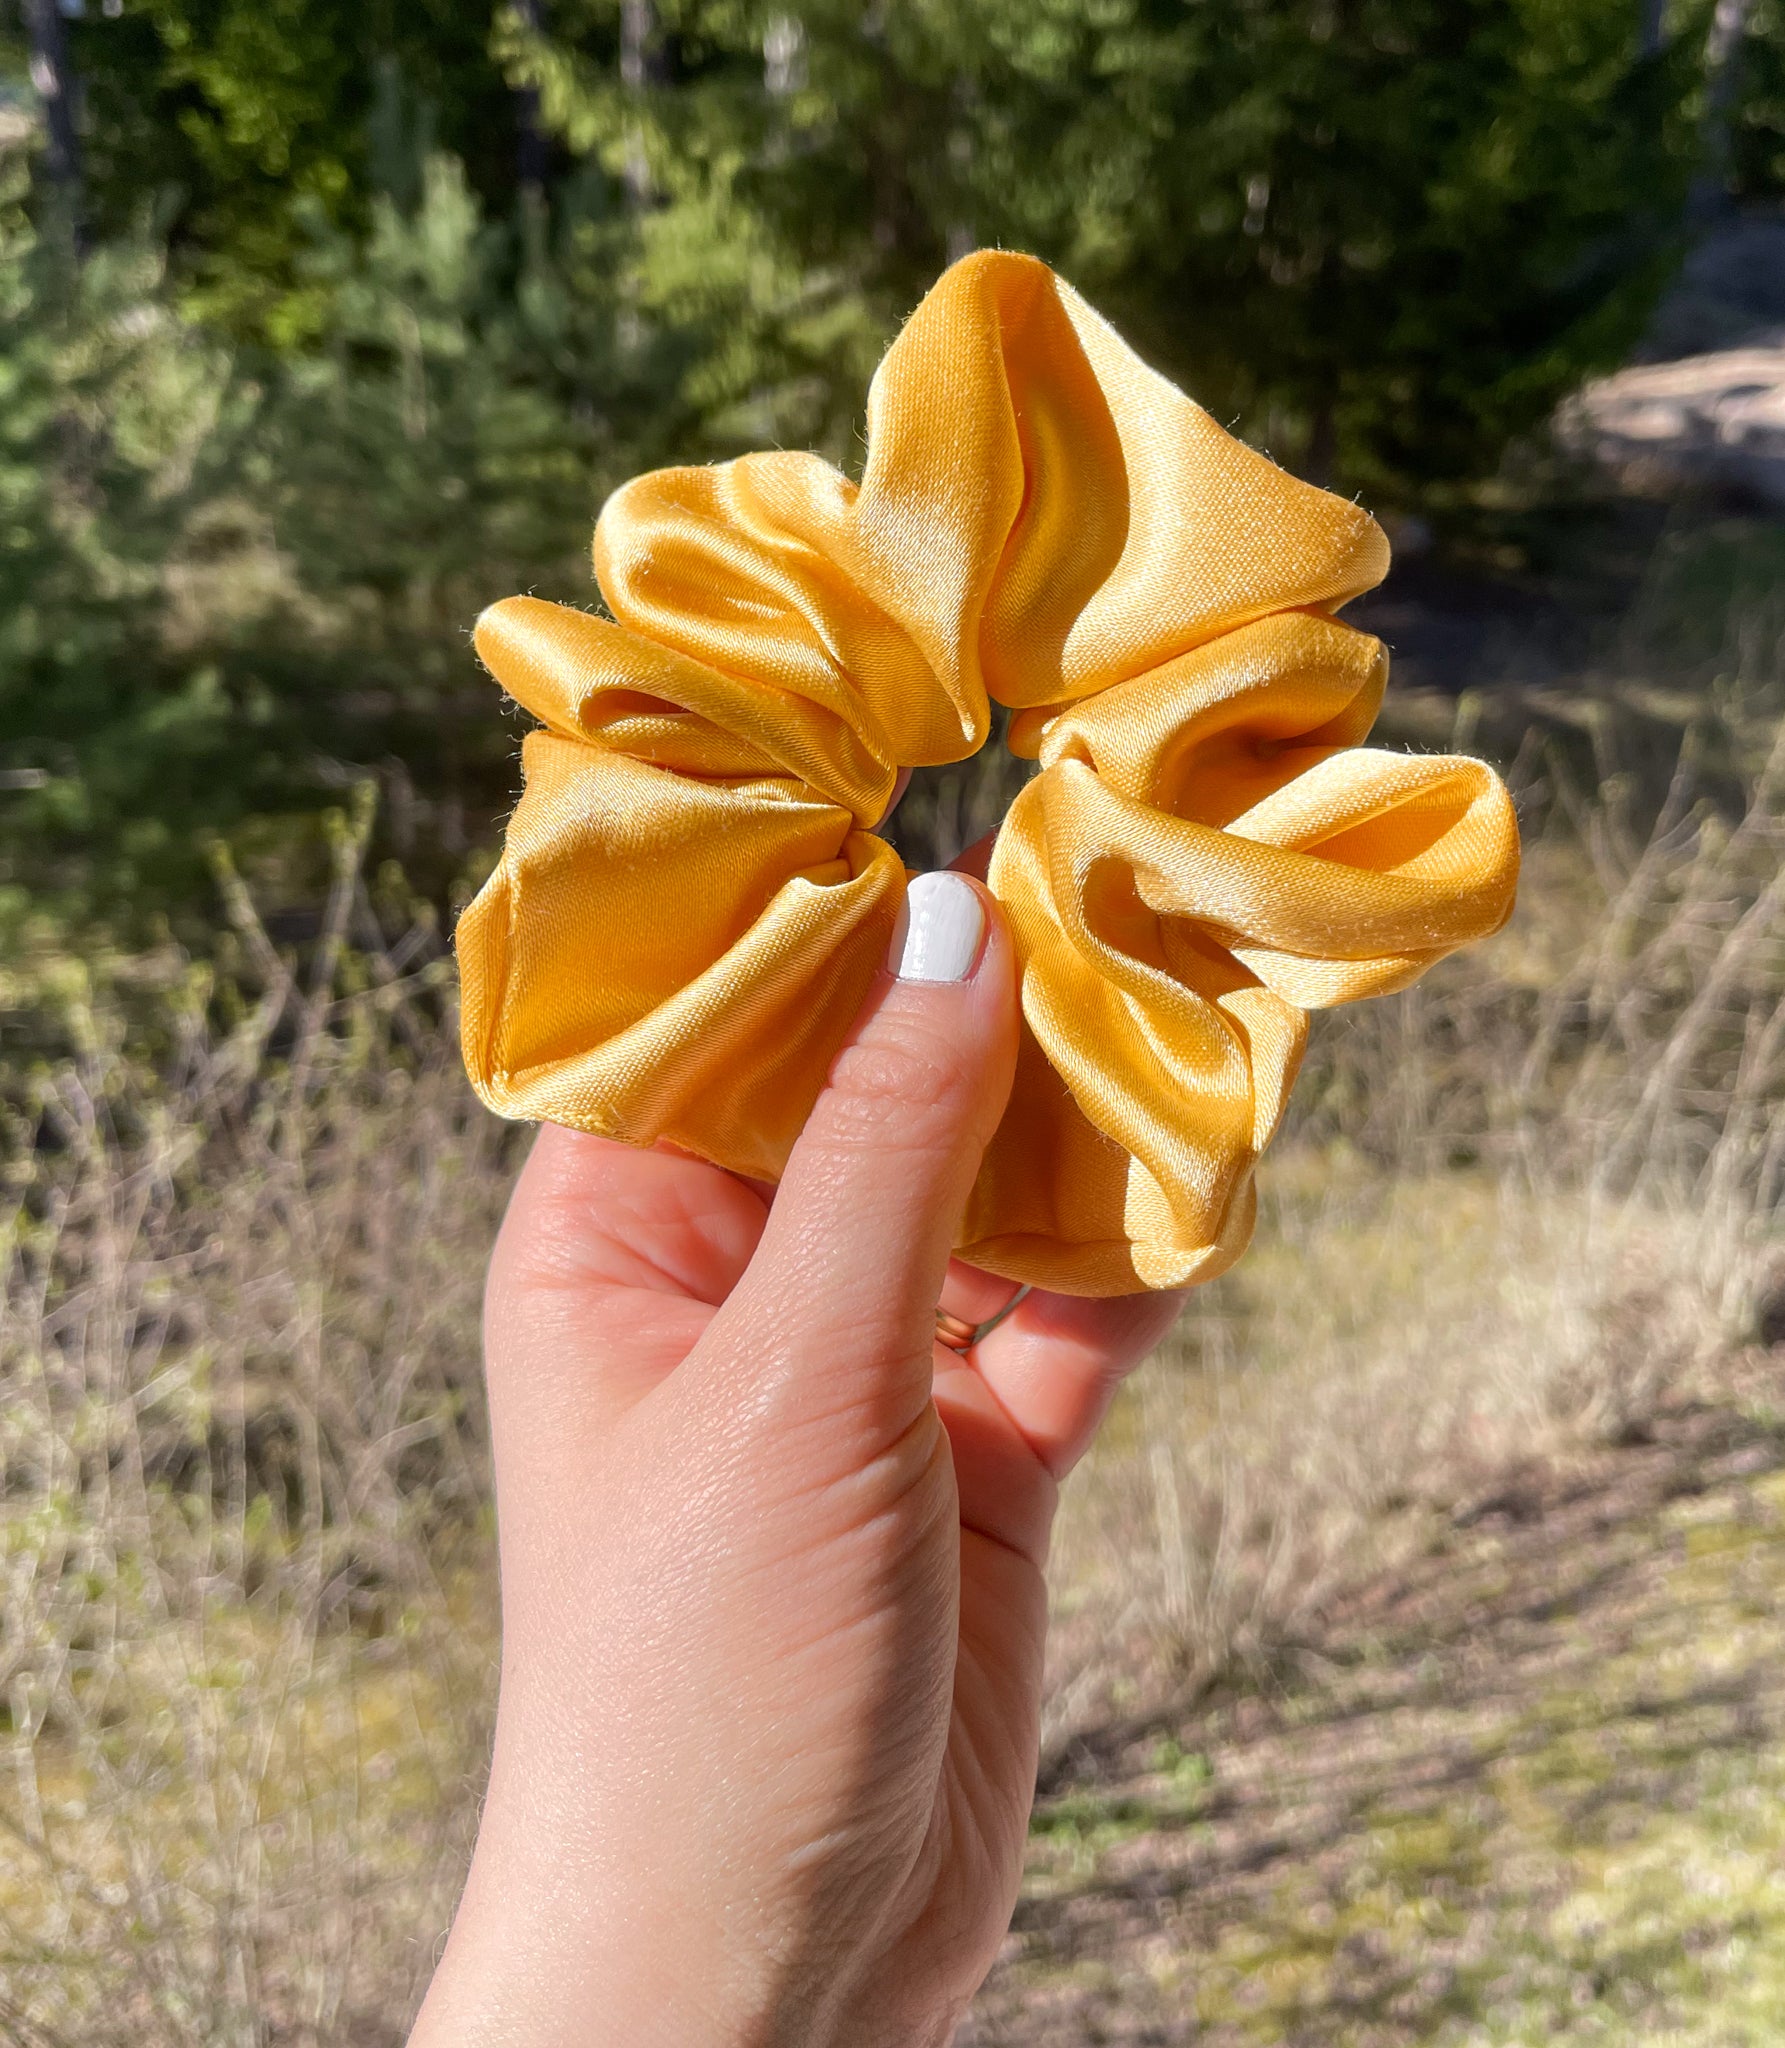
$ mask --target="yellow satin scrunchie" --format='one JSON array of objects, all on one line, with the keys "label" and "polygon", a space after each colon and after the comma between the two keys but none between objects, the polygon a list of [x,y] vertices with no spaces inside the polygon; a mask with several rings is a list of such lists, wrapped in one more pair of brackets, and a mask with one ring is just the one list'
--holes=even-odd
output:
[{"label": "yellow satin scrunchie", "polygon": [[969,1202],[960,1255],[1006,1277],[1087,1296],[1182,1285],[1225,1268],[1251,1235],[1254,1163],[1277,1126],[1306,1041],[1306,1010],[1404,986],[1450,949],[1499,928],[1512,907],[1519,849],[1508,795],[1482,763],[1363,750],[1386,681],[1383,649],[1330,614],[1385,573],[1386,539],[1361,509],[1297,481],[1232,437],[1139,359],[1077,295],[1036,260],[988,251],[949,269],[888,351],[869,392],[869,455],[859,488],[814,455],[779,452],[641,476],[607,502],[594,535],[595,570],[613,621],[524,597],[495,604],[478,623],[477,649],[505,688],[543,724],[524,744],[526,784],[499,866],[459,924],[464,1060],[491,1108],[643,1144],[666,1140],[738,1172],[775,1179],[888,946],[906,880],[899,858],[873,833],[902,767],[964,760],[986,741],[992,699],[1014,710],[1010,745],[1041,764],[1000,828],[988,878],[1012,924],[1022,965],[1023,1042],[1014,1093]]}]

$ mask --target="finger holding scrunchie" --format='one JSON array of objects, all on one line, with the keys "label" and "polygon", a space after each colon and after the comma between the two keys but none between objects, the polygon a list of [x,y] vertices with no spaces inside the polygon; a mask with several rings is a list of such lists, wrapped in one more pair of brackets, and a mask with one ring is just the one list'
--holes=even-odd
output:
[{"label": "finger holding scrunchie", "polygon": [[645,1144],[665,1140],[737,1172],[775,1179],[884,954],[904,893],[903,865],[875,833],[903,769],[965,759],[986,741],[994,700],[1012,709],[1011,746],[1041,763],[999,832],[988,877],[1018,943],[1024,1028],[1015,1089],[968,1206],[961,1254],[1003,1277],[1090,1296],[1182,1285],[1221,1270],[1251,1234],[1253,1164],[1276,1128],[1306,1040],[1306,1010],[1404,985],[1445,952],[1499,927],[1513,905],[1518,839],[1506,792],[1480,763],[1395,756],[1362,748],[1386,679],[1381,647],[1330,615],[1384,573],[1387,543],[1359,508],[1296,481],[1239,442],[1139,360],[1072,291],[1032,259],[984,252],[948,271],[891,348],[869,395],[869,455],[859,488],[813,455],[771,454],[636,479],[603,509],[594,556],[612,621],[522,598],[492,607],[477,633],[485,663],[544,727],[524,744],[527,785],[498,868],[460,924],[465,1061],[494,1108]]}]

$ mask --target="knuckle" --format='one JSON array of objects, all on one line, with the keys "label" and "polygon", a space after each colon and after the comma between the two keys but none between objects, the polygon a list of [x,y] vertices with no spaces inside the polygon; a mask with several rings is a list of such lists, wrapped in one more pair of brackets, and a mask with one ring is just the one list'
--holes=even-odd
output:
[{"label": "knuckle", "polygon": [[832,1065],[826,1103],[826,1123],[841,1143],[856,1137],[879,1146],[896,1141],[902,1131],[922,1139],[956,1118],[966,1105],[968,1091],[963,1068],[944,1043],[917,1032],[883,1031],[845,1048]]}]

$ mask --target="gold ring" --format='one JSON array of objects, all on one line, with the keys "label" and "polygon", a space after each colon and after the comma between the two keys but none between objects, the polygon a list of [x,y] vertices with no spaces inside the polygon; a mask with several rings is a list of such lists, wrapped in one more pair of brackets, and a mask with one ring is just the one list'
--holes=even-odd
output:
[{"label": "gold ring", "polygon": [[963,1353],[970,1349],[978,1337],[980,1326],[970,1323],[938,1308],[936,1315],[936,1341],[955,1353]]},{"label": "gold ring", "polygon": [[1015,1311],[1032,1290],[1030,1286],[1025,1285],[1018,1288],[1009,1301],[991,1317],[975,1325],[940,1308],[936,1310],[935,1329],[936,1341],[957,1354],[964,1354]]}]

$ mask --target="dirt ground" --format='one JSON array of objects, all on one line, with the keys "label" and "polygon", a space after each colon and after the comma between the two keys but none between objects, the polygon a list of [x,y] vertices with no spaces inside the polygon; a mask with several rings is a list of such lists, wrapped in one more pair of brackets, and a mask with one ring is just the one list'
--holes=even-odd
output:
[{"label": "dirt ground", "polygon": [[1403,2044],[1663,2043],[1718,2048],[1785,2039],[1785,1350],[1750,1352],[1715,1389],[1675,1402],[1634,1440],[1517,1475],[1449,1520],[1416,1566],[1356,1592],[1321,1635],[1261,1687],[1173,1705],[1086,1736],[1050,1768],[1036,1812],[1026,1890],[1001,1962],[959,2037],[959,2048],[1078,2048],[1091,2043],[1398,2047]]}]

